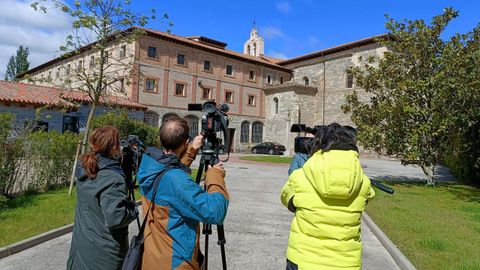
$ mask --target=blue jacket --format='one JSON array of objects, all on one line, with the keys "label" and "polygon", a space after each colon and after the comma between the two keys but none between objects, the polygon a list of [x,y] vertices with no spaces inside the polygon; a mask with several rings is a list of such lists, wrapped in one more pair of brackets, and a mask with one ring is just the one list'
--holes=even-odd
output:
[{"label": "blue jacket", "polygon": [[303,166],[308,159],[308,155],[303,153],[296,153],[293,158],[292,162],[288,171],[289,176],[294,170],[304,167]]},{"label": "blue jacket", "polygon": [[[224,182],[224,174],[220,170],[212,169],[207,171],[206,181],[207,191],[203,190],[188,174],[189,168],[185,165],[173,154],[164,155],[144,155],[138,173],[138,178],[142,199],[143,212],[147,213],[149,205],[154,202],[154,207],[147,217],[147,223],[144,234],[145,239],[142,269],[199,269],[198,255],[199,233],[199,221],[211,224],[222,224],[227,212],[229,199]],[[155,179],[166,167],[173,168],[163,175],[155,198],[152,198],[154,192],[153,188]],[[196,153],[192,147],[187,154],[191,160],[185,163],[191,163]]]}]

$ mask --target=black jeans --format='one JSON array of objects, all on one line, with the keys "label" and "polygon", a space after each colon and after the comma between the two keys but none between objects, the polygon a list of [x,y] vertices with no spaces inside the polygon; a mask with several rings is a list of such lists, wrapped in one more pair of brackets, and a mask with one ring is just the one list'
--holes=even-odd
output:
[{"label": "black jeans", "polygon": [[290,261],[287,258],[287,261],[286,270],[298,270],[298,266],[294,263]]}]

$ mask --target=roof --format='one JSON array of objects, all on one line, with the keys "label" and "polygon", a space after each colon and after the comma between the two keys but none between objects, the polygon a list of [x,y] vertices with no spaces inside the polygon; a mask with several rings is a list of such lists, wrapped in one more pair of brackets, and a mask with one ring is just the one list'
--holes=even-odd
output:
[{"label": "roof", "polygon": [[292,91],[313,94],[313,95],[317,93],[317,87],[309,85],[301,84],[295,82],[289,81],[282,84],[278,84],[273,86],[269,86],[265,88],[264,89],[265,94],[269,94],[275,92],[279,92]]},{"label": "roof", "polygon": [[344,44],[326,49],[308,54],[278,62],[277,64],[284,66],[304,61],[313,59],[331,54],[343,51],[354,48],[378,43],[378,39],[383,39],[390,38],[390,34],[384,34],[362,39],[357,41]]},{"label": "roof", "polygon": [[[85,92],[52,87],[48,87],[24,83],[0,80],[0,101],[25,104],[29,104],[39,106],[62,107],[73,108],[78,106],[74,102],[90,103],[91,101],[87,94]],[[147,107],[135,102],[130,101],[126,97],[118,96],[110,96],[102,100],[100,103],[134,109],[146,110]]]},{"label": "roof", "polygon": [[[142,30],[149,36],[157,38],[202,50],[221,55],[227,57],[246,62],[257,64],[290,73],[291,69],[277,64],[271,61],[258,57],[248,55],[219,47],[220,45],[225,43],[208,38],[199,36],[193,37],[183,37],[156,30],[138,27],[132,27],[122,31],[124,33],[132,32],[135,30]],[[61,61],[75,56],[91,49],[97,42],[93,42],[77,50],[78,52],[61,56],[31,69],[21,74],[17,75],[17,78],[23,78],[25,75],[35,73],[44,69]],[[114,42],[116,34],[109,37],[110,42]],[[192,38],[198,38],[199,41],[192,40]],[[212,44],[205,44],[207,43],[214,43]]]}]

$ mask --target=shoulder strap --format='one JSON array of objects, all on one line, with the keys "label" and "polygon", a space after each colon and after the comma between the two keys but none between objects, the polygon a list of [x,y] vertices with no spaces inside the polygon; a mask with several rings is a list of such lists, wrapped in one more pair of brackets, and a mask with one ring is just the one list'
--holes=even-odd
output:
[{"label": "shoulder strap", "polygon": [[143,233],[145,228],[148,215],[151,209],[153,208],[154,204],[154,200],[156,196],[158,189],[158,187],[162,177],[163,177],[165,173],[172,169],[168,167],[160,173],[155,180],[154,184],[153,189],[154,190],[152,199],[148,208],[147,213],[146,213],[140,229],[138,235],[142,235],[143,237]]}]

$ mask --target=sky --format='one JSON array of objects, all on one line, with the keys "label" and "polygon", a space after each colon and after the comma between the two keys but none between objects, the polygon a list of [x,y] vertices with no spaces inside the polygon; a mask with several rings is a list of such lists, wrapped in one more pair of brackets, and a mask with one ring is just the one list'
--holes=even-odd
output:
[{"label": "sky", "polygon": [[[254,20],[261,36],[265,39],[265,55],[286,59],[380,34],[385,33],[385,13],[398,20],[406,19],[423,19],[429,22],[433,16],[441,14],[445,7],[452,7],[460,12],[460,16],[450,23],[444,34],[447,37],[457,32],[464,33],[471,30],[480,23],[480,1],[474,0],[415,0],[356,0],[344,1],[322,0],[207,0],[203,1],[193,0],[132,0],[133,9],[139,13],[155,8],[159,14],[167,13],[174,25],[170,28],[167,23],[157,20],[150,23],[147,27],[162,30],[171,30],[173,34],[184,36],[201,35],[227,43],[230,50],[243,52],[243,44],[247,40]],[[21,44],[30,48],[30,69],[59,55],[59,46],[63,44],[70,27],[70,18],[58,11],[52,10],[45,14],[33,10],[29,4],[34,0],[1,0],[0,17],[0,79],[4,79],[7,62]],[[69,4],[73,0],[64,0]]]}]

